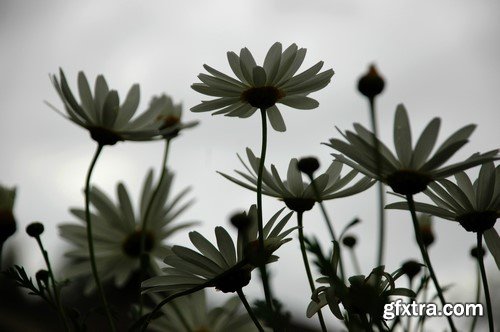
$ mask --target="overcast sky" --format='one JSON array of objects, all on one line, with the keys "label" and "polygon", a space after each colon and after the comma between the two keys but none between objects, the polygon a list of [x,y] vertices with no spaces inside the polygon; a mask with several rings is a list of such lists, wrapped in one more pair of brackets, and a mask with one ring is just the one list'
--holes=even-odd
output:
[{"label": "overcast sky", "polygon": [[[277,165],[279,171],[284,174],[290,158],[316,154],[325,169],[331,161],[331,149],[319,144],[339,135],[334,128],[351,129],[354,121],[369,126],[366,102],[355,90],[357,80],[371,62],[376,63],[387,82],[385,92],[379,99],[378,110],[382,139],[392,148],[392,124],[396,105],[402,101],[408,109],[414,137],[435,115],[443,119],[440,142],[453,131],[472,122],[479,125],[471,140],[453,160],[458,161],[477,151],[499,148],[500,63],[499,20],[500,4],[495,0],[472,1],[459,0],[425,1],[378,0],[306,1],[293,0],[281,1],[260,0],[250,1],[29,1],[1,0],[0,5],[0,183],[19,187],[15,210],[20,230],[32,221],[41,220],[47,225],[46,240],[52,259],[61,262],[64,244],[57,236],[57,223],[72,220],[68,212],[68,206],[83,206],[82,191],[85,173],[94,150],[94,143],[85,131],[59,116],[43,104],[44,100],[62,106],[47,76],[63,67],[71,86],[76,89],[76,73],[83,69],[92,82],[97,74],[105,74],[109,84],[123,96],[133,83],[141,84],[141,110],[146,106],[151,96],[166,92],[185,105],[185,120],[200,119],[200,126],[184,134],[173,143],[169,165],[176,173],[175,191],[192,184],[197,202],[182,218],[204,221],[199,231],[213,239],[213,226],[227,224],[227,217],[234,211],[246,208],[254,202],[255,195],[236,186],[216,174],[216,170],[228,172],[241,168],[235,155],[250,147],[258,154],[260,143],[260,118],[239,119],[191,113],[187,111],[204,97],[190,89],[204,63],[229,73],[225,52],[249,47],[259,63],[273,42],[280,41],[285,46],[294,43],[308,50],[304,68],[321,60],[335,72],[331,85],[312,95],[321,103],[318,109],[306,111],[281,108],[288,130],[284,133],[270,132],[267,160]],[[448,296],[449,301],[472,301],[476,267],[467,255],[476,238],[451,222],[436,220],[435,229],[438,239],[431,252],[441,284],[457,283]],[[159,168],[163,144],[156,143],[120,143],[104,150],[92,181],[114,197],[116,182],[123,180],[136,198],[148,168]],[[364,222],[354,230],[360,238],[359,255],[366,274],[375,266],[376,192],[374,188],[352,198],[327,203],[337,230],[355,217],[360,217]],[[301,264],[298,242],[294,241],[279,251],[280,260],[273,268],[275,293],[298,315],[302,315],[308,302],[307,282]],[[387,269],[392,272],[407,258],[419,258],[408,213],[390,211],[388,217]],[[33,273],[42,266],[41,257],[24,232],[19,231],[7,246],[15,249],[19,260]],[[305,233],[315,233],[327,245],[329,240],[319,214],[315,211],[305,215]],[[263,202],[268,217],[283,205],[267,197]],[[498,275],[490,254],[486,262],[493,284]],[[186,243],[187,233],[174,236],[172,243]],[[256,281],[249,291],[250,296],[262,295]]]}]

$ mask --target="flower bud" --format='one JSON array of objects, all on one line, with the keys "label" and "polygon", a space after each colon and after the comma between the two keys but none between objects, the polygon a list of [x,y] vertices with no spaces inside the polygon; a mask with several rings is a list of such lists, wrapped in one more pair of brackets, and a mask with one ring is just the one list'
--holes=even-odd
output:
[{"label": "flower bud", "polygon": [[314,157],[304,157],[299,160],[297,166],[300,171],[308,175],[308,176],[312,177],[313,173],[318,169],[320,165],[318,160]]},{"label": "flower bud", "polygon": [[421,270],[421,264],[413,260],[410,260],[403,263],[402,268],[402,272],[407,275],[410,280],[412,280]]},{"label": "flower bud", "polygon": [[42,223],[38,222],[33,222],[26,227],[26,232],[29,236],[34,237],[39,237],[44,231],[44,227]]},{"label": "flower bud", "polygon": [[230,219],[231,224],[236,228],[241,231],[245,231],[251,224],[252,221],[250,216],[249,216],[244,212],[240,212],[242,213],[237,213],[231,216]]},{"label": "flower bud", "polygon": [[41,269],[43,270],[39,270],[35,275],[36,279],[40,284],[44,284],[46,285],[48,284],[49,274],[47,270]]},{"label": "flower bud", "polygon": [[370,99],[372,99],[378,95],[383,91],[385,83],[382,77],[378,73],[373,63],[369,68],[368,72],[359,79],[358,84],[358,91],[365,96]]},{"label": "flower bud", "polygon": [[424,245],[426,248],[430,246],[435,240],[435,236],[432,227],[431,215],[423,214],[418,216],[419,228],[420,234]]},{"label": "flower bud", "polygon": [[482,248],[477,247],[473,247],[470,251],[470,255],[474,258],[484,257],[486,253],[486,251],[481,247]]},{"label": "flower bud", "polygon": [[356,237],[349,235],[347,235],[343,237],[342,242],[345,246],[349,248],[353,248],[356,244],[357,240]]}]

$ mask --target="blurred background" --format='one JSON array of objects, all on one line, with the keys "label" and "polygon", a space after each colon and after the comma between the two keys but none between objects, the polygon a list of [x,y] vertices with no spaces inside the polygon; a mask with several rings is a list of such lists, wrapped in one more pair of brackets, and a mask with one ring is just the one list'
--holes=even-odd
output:
[{"label": "blurred background", "polygon": [[[457,162],[475,152],[498,148],[500,133],[498,129],[500,94],[499,2],[492,0],[395,1],[323,0],[305,2],[297,0],[134,1],[30,1],[0,0],[0,183],[18,188],[15,210],[19,231],[5,243],[4,253],[11,252],[14,263],[24,265],[31,275],[44,266],[41,254],[24,231],[25,226],[36,219],[47,226],[43,238],[59,275],[64,275],[64,252],[69,246],[58,237],[58,223],[74,221],[68,211],[68,207],[82,207],[84,178],[95,145],[86,132],[49,109],[44,101],[63,107],[47,76],[63,68],[74,90],[78,71],[83,70],[92,83],[98,74],[104,74],[110,86],[124,96],[133,82],[141,85],[141,109],[145,109],[152,96],[165,92],[184,105],[184,120],[200,120],[200,125],[173,141],[168,165],[176,172],[174,193],[189,185],[197,202],[181,219],[203,221],[197,230],[212,240],[215,225],[228,226],[228,217],[236,211],[248,208],[255,201],[255,194],[223,179],[215,170],[229,173],[241,167],[235,153],[244,154],[246,146],[260,152],[260,118],[240,119],[191,113],[188,109],[206,98],[190,89],[205,63],[226,73],[230,72],[225,53],[248,47],[260,63],[273,42],[280,41],[285,47],[293,43],[308,50],[303,69],[321,60],[335,71],[331,84],[311,96],[321,103],[316,110],[302,111],[281,107],[288,130],[284,133],[270,132],[267,161],[284,173],[291,157],[318,156],[324,171],[331,161],[332,150],[320,143],[339,135],[334,126],[347,131],[355,121],[369,127],[368,104],[356,90],[357,79],[374,62],[386,81],[386,89],[378,100],[379,129],[383,140],[392,148],[392,126],[396,104],[403,102],[408,110],[415,137],[434,116],[442,117],[440,142],[455,130],[471,122],[479,125],[470,142],[452,159]],[[453,284],[447,295],[448,302],[473,302],[475,289],[475,262],[468,256],[476,238],[454,223],[435,219],[434,228],[437,239],[430,252],[441,284]],[[138,197],[143,179],[149,168],[158,169],[163,151],[162,142],[146,143],[120,143],[104,150],[93,177],[93,182],[114,198],[116,182],[124,180],[134,197]],[[374,187],[360,195],[326,203],[337,230],[358,216],[363,222],[353,230],[359,240],[358,253],[364,273],[368,274],[375,265],[377,224],[376,191]],[[279,250],[280,261],[272,266],[274,292],[292,313],[295,320],[304,320],[309,294],[305,273],[302,268],[298,241],[293,241]],[[389,211],[387,217],[386,267],[393,272],[408,258],[420,259],[408,213]],[[326,248],[330,242],[317,207],[305,216],[305,233],[317,235]],[[486,263],[492,290],[499,284],[498,272],[491,256],[487,254]],[[270,217],[283,204],[275,199],[264,198],[265,216]],[[246,292],[251,301],[263,295],[256,276]],[[188,244],[187,233],[180,233],[171,239],[171,244]],[[209,301],[217,304],[225,295],[210,290]],[[445,319],[429,320],[429,328],[446,325]],[[308,322],[313,328],[318,323],[315,319]],[[334,324],[335,319],[328,312],[327,317]]]}]

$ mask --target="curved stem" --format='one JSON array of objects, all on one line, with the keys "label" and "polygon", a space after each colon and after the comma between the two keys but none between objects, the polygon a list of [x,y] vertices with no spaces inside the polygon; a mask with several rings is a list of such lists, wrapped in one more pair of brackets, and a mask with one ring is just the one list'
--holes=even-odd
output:
[{"label": "curved stem", "polygon": [[[419,229],[418,222],[415,210],[415,204],[413,199],[413,195],[409,194],[406,196],[411,214],[413,223],[414,230],[417,242],[422,255],[424,261],[428,269],[441,302],[443,308],[446,304],[446,302],[443,293],[438,281],[429,257],[422,240],[421,234]],[[452,320],[451,316],[446,316],[449,324],[452,331],[457,331]]]},{"label": "curved stem", "polygon": [[85,188],[85,212],[87,223],[87,238],[89,250],[91,269],[100,299],[104,307],[105,312],[110,326],[111,331],[116,331],[116,327],[109,308],[98,274],[94,250],[92,230],[91,216],[90,211],[90,184],[91,176],[97,160],[104,146],[99,143],[89,167],[86,179]]},{"label": "curved stem", "polygon": [[[145,251],[146,234],[147,224],[153,203],[159,191],[165,175],[167,173],[165,169],[166,167],[170,144],[171,139],[166,139],[163,157],[161,166],[160,171],[160,177],[155,189],[149,201],[143,218],[141,227],[140,248],[140,280],[141,282],[147,272],[149,264],[149,255]],[[139,296],[139,312],[141,316],[143,312],[143,299],[140,293]]]},{"label": "curved stem", "polygon": [[41,241],[40,236],[36,236],[36,240],[41,251],[45,262],[47,267],[47,269],[52,286],[54,295],[55,304],[57,308],[60,318],[64,326],[65,331],[70,331],[69,325],[63,308],[60,302],[60,293],[58,288],[56,284],[52,268],[49,259],[47,251],[45,250]]},{"label": "curved stem", "polygon": [[[257,199],[258,221],[258,230],[259,236],[258,240],[259,246],[259,256],[264,257],[264,243],[263,222],[262,199],[262,178],[265,160],[267,145],[267,122],[266,113],[265,109],[261,109],[262,135],[262,142],[257,182]],[[273,306],[272,301],[272,296],[267,272],[265,263],[259,265],[259,268],[261,273],[266,302],[269,311],[274,314]]]},{"label": "curved stem", "polygon": [[[484,259],[482,254],[477,254],[477,259],[480,269],[482,279],[483,287],[487,308],[489,331],[492,332],[494,331],[494,324],[493,317],[491,300],[490,296],[488,283],[485,269],[484,264]],[[482,248],[482,232],[477,232],[477,248],[480,249]]]},{"label": "curved stem", "polygon": [[246,299],[242,289],[237,290],[237,292],[240,299],[248,313],[255,325],[260,332],[264,332],[264,330],[261,325],[254,313],[251,307]]},{"label": "curved stem", "polygon": [[[476,274],[476,294],[474,303],[478,304],[479,302],[480,304],[481,292],[481,273],[479,265],[477,265]],[[476,323],[477,323],[478,315],[474,315],[470,328],[470,332],[474,332]]]},{"label": "curved stem", "polygon": [[[299,237],[300,247],[302,255],[303,261],[307,276],[311,292],[312,294],[315,290],[315,286],[310,267],[307,256],[305,245],[303,230],[303,212],[297,212],[297,218]],[[326,327],[321,310],[319,310],[317,314],[320,322],[321,328],[323,332],[327,331]]]},{"label": "curved stem", "polygon": [[[385,201],[384,184],[380,181],[378,181],[378,186],[379,212],[379,243],[377,259],[377,266],[383,265],[385,238]],[[381,165],[380,150],[378,138],[378,131],[376,119],[375,102],[374,98],[369,98],[370,110],[370,116],[372,128],[373,133],[375,137],[374,141],[374,145],[376,152],[375,158],[377,170],[377,174],[380,178],[381,174]]]},{"label": "curved stem", "polygon": [[[328,229],[331,237],[333,241],[338,242],[333,226],[333,225],[328,215],[325,207],[321,198],[321,196],[317,187],[317,185],[312,176],[313,175],[309,175],[309,178],[313,188],[316,198],[317,201],[320,206],[321,211]],[[340,245],[339,246],[339,265],[341,280],[344,281],[345,279],[344,269]]]}]

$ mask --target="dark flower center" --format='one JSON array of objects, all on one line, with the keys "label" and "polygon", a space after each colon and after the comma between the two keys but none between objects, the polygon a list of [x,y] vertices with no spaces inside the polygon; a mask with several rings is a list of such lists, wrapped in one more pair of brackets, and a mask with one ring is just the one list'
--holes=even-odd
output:
[{"label": "dark flower center", "polygon": [[456,218],[456,219],[466,231],[471,232],[483,232],[491,228],[495,225],[497,217],[499,217],[497,211],[481,211],[479,212],[473,212],[467,213]]},{"label": "dark flower center", "polygon": [[108,129],[101,127],[90,127],[86,129],[88,129],[90,133],[91,138],[93,139],[101,145],[113,145],[117,143],[119,141],[123,141],[122,137],[116,133]]},{"label": "dark flower center", "polygon": [[432,180],[432,178],[426,174],[422,173],[412,170],[399,170],[387,176],[387,184],[392,188],[394,192],[405,195],[413,195],[420,192],[424,191]]},{"label": "dark flower center", "polygon": [[[136,230],[131,234],[127,236],[122,245],[122,249],[125,254],[130,257],[135,258],[140,257],[140,251],[141,239],[143,232],[140,230]],[[144,248],[145,252],[149,253],[153,249],[154,245],[154,236],[150,231],[146,231],[145,236]]]},{"label": "dark flower center", "polygon": [[243,102],[247,102],[252,106],[261,109],[267,109],[273,106],[277,101],[285,96],[284,92],[273,86],[265,86],[263,87],[253,87],[244,91],[241,95],[241,99]]},{"label": "dark flower center", "polygon": [[315,203],[315,199],[303,198],[285,198],[284,201],[287,207],[292,210],[300,213],[311,210]]},{"label": "dark flower center", "polygon": [[248,285],[251,279],[251,271],[242,267],[241,269],[236,270],[220,279],[214,284],[215,288],[225,293],[232,292],[239,290],[245,286]]},{"label": "dark flower center", "polygon": [[379,293],[377,289],[369,284],[364,283],[360,285],[353,285],[349,287],[349,291],[344,304],[348,310],[362,315],[369,314],[371,318],[377,321],[381,319],[383,313],[384,305],[388,300],[386,296]]}]

